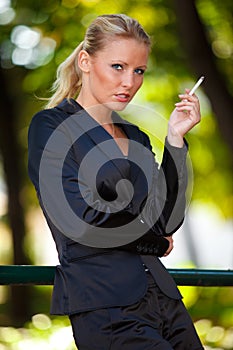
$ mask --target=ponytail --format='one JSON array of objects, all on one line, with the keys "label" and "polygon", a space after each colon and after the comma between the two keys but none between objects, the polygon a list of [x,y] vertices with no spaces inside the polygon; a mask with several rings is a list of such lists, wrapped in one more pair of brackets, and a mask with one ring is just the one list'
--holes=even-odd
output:
[{"label": "ponytail", "polygon": [[52,86],[51,91],[56,91],[49,100],[45,107],[46,108],[52,108],[61,102],[65,98],[75,98],[80,90],[82,83],[81,75],[81,71],[78,66],[77,62],[77,58],[79,53],[83,48],[83,41],[77,47],[65,61],[61,63],[57,70],[57,77],[55,81]]}]

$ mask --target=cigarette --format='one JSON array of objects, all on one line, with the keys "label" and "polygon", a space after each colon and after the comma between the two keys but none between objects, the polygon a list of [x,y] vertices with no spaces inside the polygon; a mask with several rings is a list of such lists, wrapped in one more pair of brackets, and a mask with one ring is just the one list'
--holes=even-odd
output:
[{"label": "cigarette", "polygon": [[194,86],[189,93],[189,94],[191,97],[203,81],[204,80],[204,76],[201,76],[197,82]]}]

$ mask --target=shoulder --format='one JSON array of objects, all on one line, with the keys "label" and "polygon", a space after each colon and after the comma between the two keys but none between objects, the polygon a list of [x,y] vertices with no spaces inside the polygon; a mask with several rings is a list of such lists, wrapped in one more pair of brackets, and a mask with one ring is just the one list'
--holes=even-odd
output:
[{"label": "shoulder", "polygon": [[33,116],[31,121],[30,126],[32,126],[36,125],[37,127],[41,125],[45,125],[53,127],[57,127],[60,124],[70,116],[77,113],[78,112],[82,109],[80,105],[74,100],[73,99],[67,100],[69,99],[63,99],[58,105],[53,108],[47,109],[42,110],[38,112]]},{"label": "shoulder", "polygon": [[30,128],[35,127],[37,128],[43,125],[52,126],[56,127],[57,126],[62,122],[63,122],[66,117],[65,113],[61,111],[56,108],[53,108],[49,109],[45,109],[38,112],[33,116],[29,126]]},{"label": "shoulder", "polygon": [[53,132],[58,126],[62,121],[63,117],[62,115],[55,110],[55,108],[51,108],[53,109],[46,110],[42,110],[38,112],[33,116],[29,126],[28,133],[28,140],[29,146],[41,145],[45,145],[47,141]]},{"label": "shoulder", "polygon": [[64,122],[70,117],[75,114],[81,110],[81,106],[78,105],[74,100],[70,101],[65,99],[59,104],[55,108],[45,109],[38,112],[33,116],[29,126],[29,132],[28,130],[29,137],[34,139],[38,137],[47,139],[52,133],[56,129]]}]

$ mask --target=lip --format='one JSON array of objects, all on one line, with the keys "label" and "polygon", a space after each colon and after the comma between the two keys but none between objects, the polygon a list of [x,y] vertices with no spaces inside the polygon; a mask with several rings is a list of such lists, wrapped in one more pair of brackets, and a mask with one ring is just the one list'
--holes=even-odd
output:
[{"label": "lip", "polygon": [[118,93],[120,94],[115,94],[116,99],[120,102],[124,102],[124,103],[129,101],[130,99],[130,95],[127,93]]}]

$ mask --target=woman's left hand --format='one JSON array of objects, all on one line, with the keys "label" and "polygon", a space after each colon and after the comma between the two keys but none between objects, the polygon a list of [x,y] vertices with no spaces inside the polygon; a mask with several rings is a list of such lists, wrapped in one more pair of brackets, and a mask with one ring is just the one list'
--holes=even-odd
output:
[{"label": "woman's left hand", "polygon": [[169,246],[167,250],[163,256],[165,257],[168,256],[174,247],[173,240],[172,236],[168,236],[163,238],[166,238],[169,242]]},{"label": "woman's left hand", "polygon": [[200,110],[200,106],[198,98],[195,94],[191,96],[188,94],[190,90],[186,89],[186,93],[178,96],[182,100],[174,105],[177,107],[173,111],[170,117],[168,125],[168,133],[167,137],[168,141],[172,146],[181,147],[183,146],[183,139],[186,133],[191,130],[194,126],[200,122],[201,118]]}]

